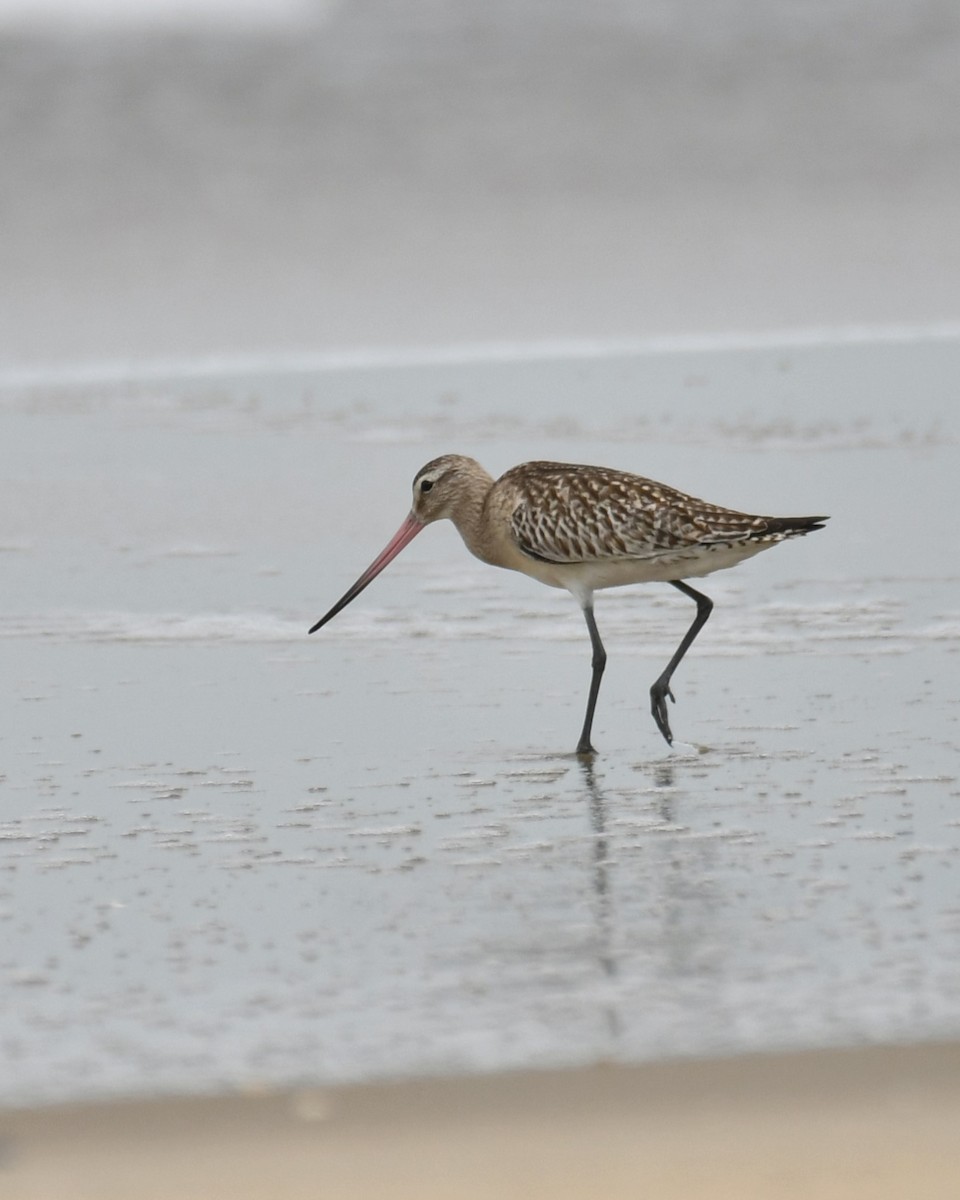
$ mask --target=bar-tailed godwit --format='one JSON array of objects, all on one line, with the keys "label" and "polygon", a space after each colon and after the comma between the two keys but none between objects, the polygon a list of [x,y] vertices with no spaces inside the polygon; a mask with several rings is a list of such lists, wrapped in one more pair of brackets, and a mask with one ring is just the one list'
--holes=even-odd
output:
[{"label": "bar-tailed godwit", "polygon": [[591,729],[606,656],[594,616],[593,598],[595,590],[645,582],[667,582],[697,603],[697,614],[670,661],[650,689],[652,715],[666,742],[672,742],[666,699],[674,700],[670,685],[674,671],[712,611],[712,601],[683,581],[731,566],[781,541],[822,528],[826,517],[776,517],[749,515],[702,501],[652,480],[608,468],[532,461],[510,469],[495,481],[473,458],[447,454],[426,464],[414,477],[412,510],[389,544],[343,596],[308,632],[316,632],[353,600],[426,525],[446,517],[452,520],[469,550],[481,561],[523,573],[548,585],[567,589],[581,604],[592,644],[592,675],[585,718],[576,754],[592,756]]}]

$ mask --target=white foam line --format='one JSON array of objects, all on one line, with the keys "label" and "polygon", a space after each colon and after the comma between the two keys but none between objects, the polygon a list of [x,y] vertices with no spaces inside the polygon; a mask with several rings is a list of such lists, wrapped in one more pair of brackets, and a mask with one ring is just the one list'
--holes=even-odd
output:
[{"label": "white foam line", "polygon": [[0,638],[52,639],[103,642],[288,642],[306,639],[306,622],[286,620],[266,614],[189,614],[112,612],[90,613],[53,612],[44,614],[0,614]]},{"label": "white foam line", "polygon": [[[728,610],[723,627],[716,629],[700,654],[725,657],[742,655],[748,648],[775,649],[782,653],[809,652],[815,648],[836,652],[842,647],[859,651],[865,644],[897,651],[923,643],[960,644],[960,614],[946,613],[921,626],[908,625],[899,606],[880,601],[850,608],[832,603]],[[64,612],[0,614],[0,640],[15,639],[96,642],[172,643],[294,643],[304,648],[323,644],[308,638],[306,619],[294,620],[264,613],[209,614],[133,613],[122,612],[76,613]],[[509,613],[477,619],[471,614],[421,616],[374,609],[342,621],[338,628],[338,641],[374,642],[422,639],[437,641],[497,640],[523,643],[583,644],[583,627],[571,614],[542,612],[535,621],[521,621]],[[674,622],[662,612],[629,617],[612,609],[605,629],[622,643],[620,653],[668,653],[675,635]],[[630,643],[640,627],[644,630],[642,643]]]},{"label": "white foam line", "polygon": [[603,340],[596,339],[520,342],[457,343],[435,347],[347,348],[337,351],[228,356],[175,360],[110,361],[81,363],[70,366],[0,367],[0,389],[46,386],[79,386],[208,380],[255,375],[283,375],[369,369],[396,369],[423,366],[598,360],[606,358],[856,345],[927,343],[960,340],[960,322],[952,321],[921,325],[860,325],[773,330],[764,332],[733,331],[728,333],[668,335],[644,339]]}]

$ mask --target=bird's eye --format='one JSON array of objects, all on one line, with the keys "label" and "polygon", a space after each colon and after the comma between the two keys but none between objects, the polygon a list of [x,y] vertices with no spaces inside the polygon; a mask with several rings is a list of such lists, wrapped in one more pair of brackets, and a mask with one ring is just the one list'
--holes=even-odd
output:
[{"label": "bird's eye", "polygon": [[434,482],[429,479],[423,479],[420,484],[420,489],[421,493],[429,492],[434,487]]}]

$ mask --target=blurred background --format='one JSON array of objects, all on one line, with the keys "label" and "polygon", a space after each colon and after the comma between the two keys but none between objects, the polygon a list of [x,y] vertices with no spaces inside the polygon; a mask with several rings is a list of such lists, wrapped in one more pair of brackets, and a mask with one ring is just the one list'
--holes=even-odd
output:
[{"label": "blurred background", "polygon": [[0,367],[208,355],[572,338],[620,339],[697,332],[951,320],[960,316],[960,5],[951,0],[297,0],[0,0]]}]

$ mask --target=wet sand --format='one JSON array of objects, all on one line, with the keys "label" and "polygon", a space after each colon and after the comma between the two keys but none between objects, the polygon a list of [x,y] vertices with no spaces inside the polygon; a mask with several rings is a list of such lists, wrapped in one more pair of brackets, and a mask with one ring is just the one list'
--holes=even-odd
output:
[{"label": "wet sand", "polygon": [[948,1043],[909,1047],[870,1048],[536,1073],[207,1098],[178,1098],[32,1110],[0,1116],[3,1158],[0,1187],[6,1200],[255,1200],[327,1196],[405,1200],[510,1200],[523,1197],[689,1200],[901,1200],[908,1196],[952,1200],[960,1191],[960,1044]]},{"label": "wet sand", "polygon": [[[913,336],[597,350],[402,361],[275,363],[272,368],[10,378],[0,390],[0,553],[4,574],[0,700],[0,1103],[11,1108],[261,1089],[352,1086],[387,1078],[459,1077],[911,1041],[949,1041],[960,1035],[957,564],[945,554],[941,515],[958,504],[956,388],[960,339],[942,331]],[[590,771],[573,758],[590,666],[583,621],[570,597],[471,560],[452,528],[432,527],[320,638],[305,632],[383,545],[407,511],[411,476],[425,460],[449,450],[473,453],[495,472],[530,457],[591,461],[639,471],[736,508],[833,514],[828,529],[709,578],[715,612],[675,681],[674,748],[667,748],[649,716],[647,691],[691,618],[669,587],[626,588],[600,596],[597,616],[610,654],[594,732],[600,755]]]}]

